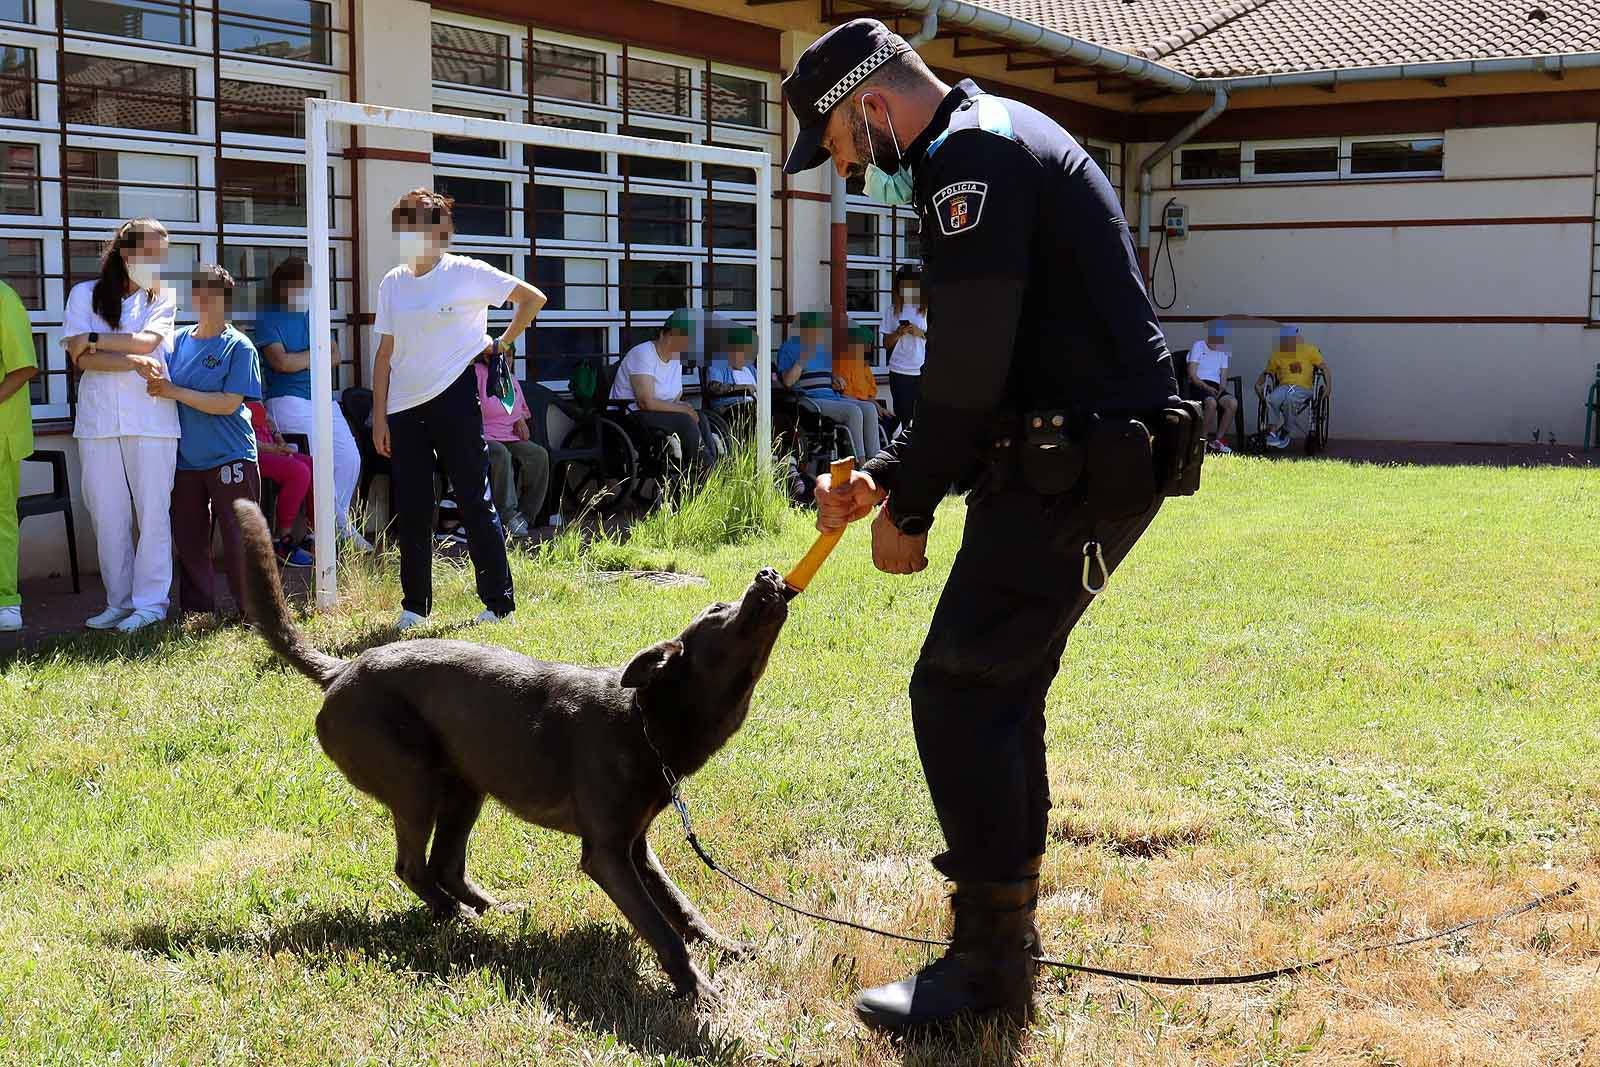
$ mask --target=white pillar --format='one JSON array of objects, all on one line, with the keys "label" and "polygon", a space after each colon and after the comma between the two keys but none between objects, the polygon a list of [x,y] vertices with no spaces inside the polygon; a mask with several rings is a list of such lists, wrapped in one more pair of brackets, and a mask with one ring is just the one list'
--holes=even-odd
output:
[{"label": "white pillar", "polygon": [[[827,199],[830,189],[828,168],[823,167],[789,177],[789,190],[810,195],[793,199],[790,204],[786,276],[789,286],[789,307],[791,311],[825,309],[830,301],[828,274],[830,207]],[[781,53],[784,70],[792,70],[803,50],[817,39],[817,35],[798,31],[787,31],[782,34]],[[797,130],[797,124],[792,112],[789,116],[791,142]]]},{"label": "white pillar", "polygon": [[[432,111],[431,44],[431,6],[416,0],[358,0],[356,18],[360,57],[353,101],[423,111]],[[390,212],[393,203],[407,190],[432,186],[431,134],[394,129],[362,128],[357,135],[363,154],[369,150],[385,155],[401,153],[412,159],[362,158],[356,162],[361,204],[357,226],[363,277],[354,280],[364,296],[360,304],[369,313],[374,309],[378,282],[399,260],[391,235]],[[376,348],[376,338],[367,338],[362,380],[370,383],[371,358]]]}]

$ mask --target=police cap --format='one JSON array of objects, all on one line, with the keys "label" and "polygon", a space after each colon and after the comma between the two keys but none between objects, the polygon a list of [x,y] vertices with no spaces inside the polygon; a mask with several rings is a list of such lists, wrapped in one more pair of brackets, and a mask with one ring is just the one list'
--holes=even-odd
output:
[{"label": "police cap", "polygon": [[782,86],[784,97],[799,121],[800,128],[784,166],[786,173],[796,173],[820,166],[828,161],[828,152],[820,146],[830,111],[876,70],[896,55],[912,50],[907,42],[876,19],[858,18],[832,29],[807,48]]}]

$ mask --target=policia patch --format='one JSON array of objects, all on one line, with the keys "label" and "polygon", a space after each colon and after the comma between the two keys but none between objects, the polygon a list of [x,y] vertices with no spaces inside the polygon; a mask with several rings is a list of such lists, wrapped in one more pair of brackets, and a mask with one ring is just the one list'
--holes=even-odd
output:
[{"label": "policia patch", "polygon": [[964,181],[950,184],[936,192],[932,198],[933,211],[937,216],[941,234],[946,237],[956,236],[976,228],[980,221],[987,190],[987,182]]}]

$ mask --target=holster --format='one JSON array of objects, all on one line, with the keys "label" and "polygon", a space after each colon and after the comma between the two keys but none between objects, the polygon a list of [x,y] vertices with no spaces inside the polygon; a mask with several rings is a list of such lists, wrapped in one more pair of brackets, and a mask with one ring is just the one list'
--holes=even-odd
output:
[{"label": "holster", "polygon": [[1105,414],[1090,417],[1084,437],[1085,467],[1085,509],[1099,520],[1114,521],[1142,514],[1154,506],[1158,491],[1153,455],[1152,435],[1144,422],[1134,417]]},{"label": "holster", "polygon": [[1206,446],[1202,404],[1196,401],[1181,401],[1178,405],[1166,408],[1156,415],[1154,430],[1154,467],[1157,484],[1161,493],[1167,496],[1193,495],[1198,491]]},{"label": "holster", "polygon": [[1064,411],[1035,411],[1023,417],[1018,463],[1021,480],[1032,491],[1045,496],[1054,496],[1071,491],[1079,482],[1084,472],[1085,456],[1083,448],[1073,439],[1070,416]]}]

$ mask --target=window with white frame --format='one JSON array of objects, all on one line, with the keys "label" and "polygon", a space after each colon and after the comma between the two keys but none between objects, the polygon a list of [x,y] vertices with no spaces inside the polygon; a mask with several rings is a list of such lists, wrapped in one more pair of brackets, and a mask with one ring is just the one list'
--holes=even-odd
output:
[{"label": "window with white frame", "polygon": [[1363,136],[1188,145],[1178,151],[1174,164],[1174,183],[1183,185],[1362,180],[1389,178],[1438,178],[1443,176],[1444,139],[1440,133],[1412,135]]},{"label": "window with white frame", "polygon": [[[753,324],[756,292],[754,177],[744,170],[653,157],[435,138],[435,186],[456,198],[457,250],[497,262],[542,288],[549,301],[530,337],[517,373],[560,387],[581,359],[617,355],[652,333],[673,309],[686,307],[717,311],[734,321]],[[435,110],[595,132],[627,134],[675,142],[764,149],[781,161],[778,83],[773,73],[481,18],[438,13],[432,27]],[[490,320],[509,320],[510,309],[499,309]]]},{"label": "window with white frame", "polygon": [[[235,303],[230,316],[248,330],[264,297],[268,274],[287,257],[305,254],[304,100],[346,94],[347,34],[340,17],[346,7],[317,0],[58,0],[64,35],[57,41],[54,9],[46,6],[48,25],[29,0],[0,0],[0,21],[8,22],[0,59],[0,277],[18,291],[29,311],[43,373],[31,383],[35,420],[70,419],[72,392],[60,339],[65,296],[72,284],[95,277],[105,243],[123,219],[157,217],[170,231],[169,278],[190,273],[201,263],[220,262],[236,277]],[[348,271],[353,233],[346,165],[341,159],[332,166],[335,322],[344,363],[337,371],[339,385],[355,381],[354,295]]]},{"label": "window with white frame", "polygon": [[1123,161],[1123,146],[1117,143],[1091,138],[1079,140],[1086,153],[1095,161],[1107,178],[1120,199],[1122,195]]}]

